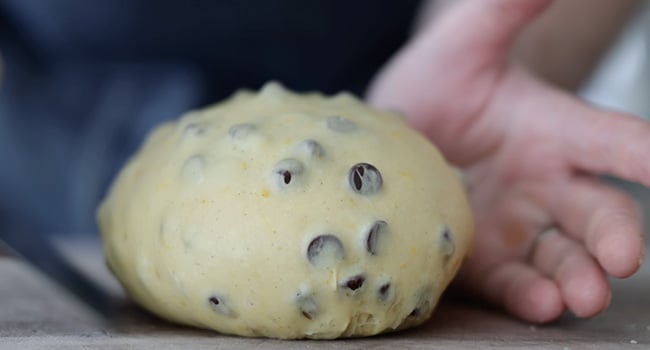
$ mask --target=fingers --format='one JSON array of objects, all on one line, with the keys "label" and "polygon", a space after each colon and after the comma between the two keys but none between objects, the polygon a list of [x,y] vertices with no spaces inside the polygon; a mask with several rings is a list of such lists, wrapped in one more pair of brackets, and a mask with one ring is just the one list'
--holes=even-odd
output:
[{"label": "fingers", "polygon": [[497,70],[495,65],[503,66],[510,46],[522,28],[547,6],[552,0],[470,0],[453,3],[413,38],[408,45],[399,52],[373,83],[368,93],[368,100],[379,107],[390,108],[400,107],[400,97],[410,101],[412,95],[426,97],[432,95],[431,87],[441,80],[449,84],[463,84],[472,79],[480,72],[492,72]]},{"label": "fingers", "polygon": [[504,70],[510,45],[524,25],[528,22],[548,4],[551,0],[468,0],[454,2],[433,21],[424,27],[382,70],[375,78],[367,93],[368,103],[383,109],[397,109],[406,114],[411,124],[439,146],[445,155],[458,164],[468,163],[467,156],[456,150],[469,148],[461,145],[472,145],[471,149],[490,149],[495,141],[488,137],[474,138],[471,130],[480,128],[476,120],[487,103]]},{"label": "fingers", "polygon": [[478,283],[476,290],[480,291],[490,301],[502,306],[510,313],[526,321],[537,323],[543,323],[551,321],[560,316],[564,310],[564,305],[561,294],[555,282],[542,275],[531,267],[519,261],[511,261],[497,266],[486,274]]},{"label": "fingers", "polygon": [[578,101],[571,96],[561,95],[551,104],[555,109],[555,115],[562,116],[562,122],[565,126],[560,134],[559,145],[563,149],[570,162],[580,169],[593,173],[614,175],[628,180],[641,183],[650,187],[650,124],[642,119],[622,113],[618,113],[594,107]]},{"label": "fingers", "polygon": [[449,45],[447,54],[450,59],[456,60],[467,55],[474,56],[477,60],[485,60],[486,64],[492,63],[496,60],[501,60],[507,55],[511,45],[521,30],[550,4],[552,0],[471,0],[467,1],[453,2],[439,19],[439,23],[429,23],[428,27],[423,30],[423,41],[429,39],[433,45],[432,35],[427,38],[426,31],[436,31],[438,38],[453,38],[454,45]]},{"label": "fingers", "polygon": [[551,192],[555,200],[550,203],[549,209],[565,233],[578,241],[583,242],[587,250],[610,275],[621,278],[626,277],[637,271],[641,264],[644,246],[641,234],[641,222],[639,209],[629,196],[617,190],[590,178],[584,177],[576,177],[555,187]]},{"label": "fingers", "polygon": [[586,251],[581,245],[554,229],[541,235],[535,247],[530,263],[544,275],[554,279],[558,286],[562,298],[567,306],[577,317],[591,317],[601,312],[608,306],[610,297],[609,287],[605,276],[599,265]]}]

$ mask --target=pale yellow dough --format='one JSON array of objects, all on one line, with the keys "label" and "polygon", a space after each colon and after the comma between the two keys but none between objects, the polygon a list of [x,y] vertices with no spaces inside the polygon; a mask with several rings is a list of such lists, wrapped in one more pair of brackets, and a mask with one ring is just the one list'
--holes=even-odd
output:
[{"label": "pale yellow dough", "polygon": [[[474,230],[470,210],[459,178],[428,140],[409,128],[401,116],[372,109],[345,92],[328,98],[318,94],[295,94],[274,83],[267,84],[258,94],[245,91],[220,104],[186,114],[178,120],[159,126],[122,170],[98,211],[98,220],[108,264],[131,297],[146,309],[171,321],[239,335],[284,338],[330,338],[371,335],[417,325],[427,319],[468,251]],[[361,162],[375,166],[382,179],[380,186],[376,174],[365,168],[363,183],[350,180],[351,167]]]}]

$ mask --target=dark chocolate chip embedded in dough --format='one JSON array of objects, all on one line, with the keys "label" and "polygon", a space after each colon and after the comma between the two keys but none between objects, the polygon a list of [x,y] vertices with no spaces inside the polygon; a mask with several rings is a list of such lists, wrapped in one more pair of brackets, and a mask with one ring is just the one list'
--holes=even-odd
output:
[{"label": "dark chocolate chip embedded in dough", "polygon": [[236,124],[230,127],[228,133],[230,137],[236,140],[243,140],[251,134],[257,129],[255,125],[248,123],[243,123],[241,124]]},{"label": "dark chocolate chip embedded in dough", "polygon": [[318,310],[318,306],[313,295],[308,294],[308,295],[303,294],[299,292],[296,299],[296,303],[300,312],[305,319],[312,320],[317,314]]},{"label": "dark chocolate chip embedded in dough", "polygon": [[416,305],[408,316],[410,318],[418,317],[429,312],[432,306],[430,300],[432,292],[432,287],[427,287],[422,290],[419,294],[418,301],[417,299]]},{"label": "dark chocolate chip embedded in dough", "polygon": [[410,318],[416,317],[420,316],[421,312],[422,311],[418,308],[416,308],[412,310],[412,312],[407,316]]},{"label": "dark chocolate chip embedded in dough", "polygon": [[221,295],[214,294],[208,297],[208,303],[211,309],[217,313],[226,316],[230,317],[234,317],[237,315],[233,311],[227,304],[224,297]]},{"label": "dark chocolate chip embedded in dough", "polygon": [[286,184],[288,184],[291,182],[292,176],[291,172],[286,170],[280,171],[283,178],[283,182]]},{"label": "dark chocolate chip embedded in dough", "polygon": [[335,236],[330,234],[324,234],[316,237],[309,243],[306,256],[307,256],[309,262],[316,266],[323,267],[327,267],[344,259],[344,250],[342,242]]},{"label": "dark chocolate chip embedded in dough", "polygon": [[329,129],[336,132],[345,133],[349,133],[353,132],[357,130],[357,125],[350,120],[340,116],[329,116],[326,120],[326,124]]},{"label": "dark chocolate chip embedded in dough", "polygon": [[388,282],[379,286],[378,290],[377,291],[378,298],[383,301],[387,299],[389,295],[391,286],[392,285]]},{"label": "dark chocolate chip embedded in dough", "polygon": [[200,184],[204,178],[205,158],[200,155],[194,155],[185,161],[182,166],[181,171],[181,175],[182,179],[188,183],[196,184]]},{"label": "dark chocolate chip embedded in dough", "polygon": [[273,171],[280,177],[279,181],[280,185],[284,186],[288,185],[293,182],[295,177],[300,175],[304,172],[304,167],[302,163],[295,159],[284,159],[277,163]]},{"label": "dark chocolate chip embedded in dough", "polygon": [[363,287],[365,281],[365,277],[362,275],[355,275],[343,281],[340,285],[341,288],[348,289],[354,291],[355,291]]},{"label": "dark chocolate chip embedded in dough", "polygon": [[376,254],[377,247],[380,237],[386,234],[387,226],[386,221],[380,220],[376,220],[373,224],[368,231],[365,241],[365,247],[368,252],[372,255]]},{"label": "dark chocolate chip embedded in dough", "polygon": [[380,173],[378,169],[372,165],[367,163],[358,163],[351,167],[348,176],[348,181],[353,191],[362,195],[371,195],[376,193],[381,189],[383,181]]},{"label": "dark chocolate chip embedded in dough", "polygon": [[298,147],[303,152],[304,152],[311,157],[318,158],[322,158],[325,153],[324,149],[322,145],[316,141],[311,139],[308,139],[301,142]]},{"label": "dark chocolate chip embedded in dough", "polygon": [[199,123],[191,122],[186,125],[183,131],[184,136],[185,135],[192,136],[200,136],[205,134],[206,130],[205,126]]},{"label": "dark chocolate chip embedded in dough", "polygon": [[454,241],[453,236],[450,230],[446,225],[440,230],[440,240],[439,238],[441,252],[445,261],[449,259],[453,255],[455,251],[455,245]]}]

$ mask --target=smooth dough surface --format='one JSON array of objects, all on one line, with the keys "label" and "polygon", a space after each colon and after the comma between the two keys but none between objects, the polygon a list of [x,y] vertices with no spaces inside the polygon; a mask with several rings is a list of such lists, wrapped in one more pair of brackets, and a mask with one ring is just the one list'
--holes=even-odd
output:
[{"label": "smooth dough surface", "polygon": [[371,109],[346,92],[328,98],[318,94],[295,94],[272,82],[257,93],[242,91],[222,103],[189,113],[156,128],[119,174],[98,211],[98,221],[108,265],[137,304],[168,320],[230,334],[284,338],[330,338],[371,335],[412,326],[425,322],[461,263],[473,237],[473,225],[463,188],[457,176],[433,146],[395,114]]}]

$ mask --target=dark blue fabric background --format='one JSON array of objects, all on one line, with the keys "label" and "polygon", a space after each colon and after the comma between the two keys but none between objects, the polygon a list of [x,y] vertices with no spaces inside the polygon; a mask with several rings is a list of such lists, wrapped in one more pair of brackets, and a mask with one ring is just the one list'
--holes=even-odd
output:
[{"label": "dark blue fabric background", "polygon": [[94,211],[115,173],[152,127],[163,120],[176,117],[186,110],[219,100],[241,87],[257,88],[272,78],[295,90],[319,90],[330,93],[348,89],[360,95],[374,73],[407,39],[418,1],[324,0],[320,1],[298,0],[207,0],[185,1],[157,0],[0,0],[0,50],[6,67],[0,86],[0,230],[15,230],[20,227],[44,233],[95,232]]}]

